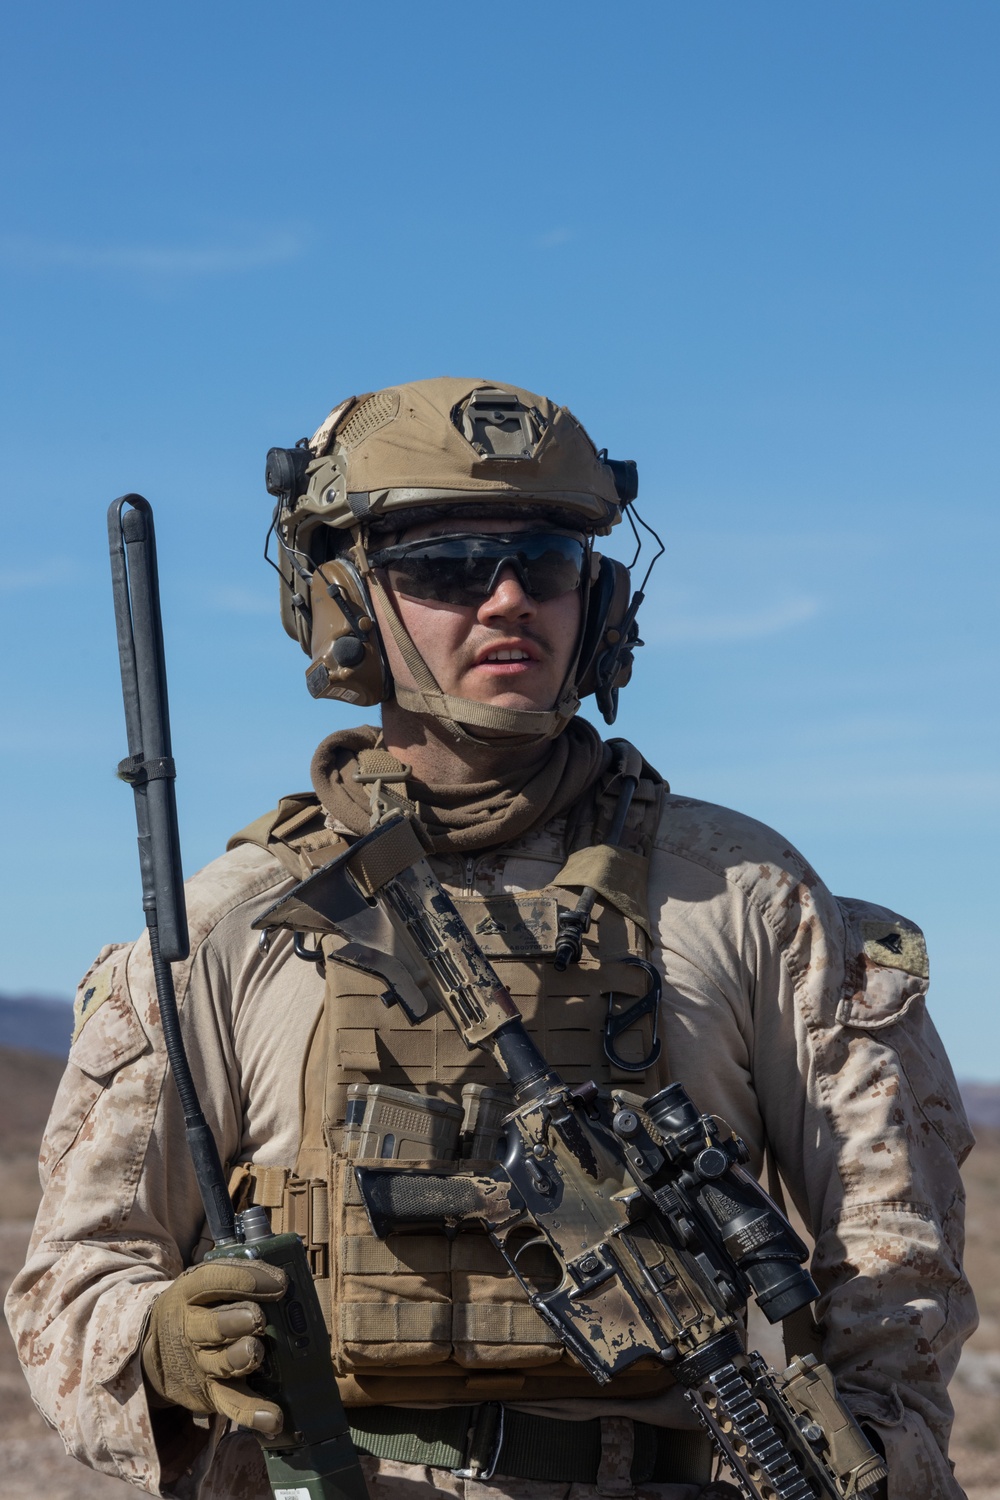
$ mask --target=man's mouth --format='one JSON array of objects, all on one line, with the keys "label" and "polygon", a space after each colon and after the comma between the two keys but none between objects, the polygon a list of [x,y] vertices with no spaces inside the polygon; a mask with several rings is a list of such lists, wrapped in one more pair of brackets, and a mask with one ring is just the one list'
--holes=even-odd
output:
[{"label": "man's mouth", "polygon": [[536,643],[523,638],[502,640],[492,644],[485,644],[478,649],[472,664],[474,669],[482,670],[493,676],[518,676],[537,666],[543,660],[543,652]]},{"label": "man's mouth", "polygon": [[472,664],[474,668],[490,667],[500,671],[513,672],[522,671],[541,662],[543,658],[543,651],[538,644],[527,637],[510,637],[485,643],[476,651]]}]

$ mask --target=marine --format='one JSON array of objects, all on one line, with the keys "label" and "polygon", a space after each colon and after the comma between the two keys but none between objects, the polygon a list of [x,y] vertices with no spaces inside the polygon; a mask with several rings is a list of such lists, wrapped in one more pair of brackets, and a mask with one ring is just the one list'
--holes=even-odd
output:
[{"label": "marine", "polygon": [[[466,1499],[583,1500],[602,1494],[684,1500],[731,1494],[675,1385],[660,1371],[599,1389],[548,1332],[481,1235],[373,1237],[352,1187],[351,1163],[371,1155],[448,1162],[492,1152],[504,1104],[501,1078],[438,1017],[412,1028],[328,936],[278,931],[262,943],[250,926],[295,885],[399,807],[420,830],[434,869],[501,974],[547,1058],[567,1079],[650,1094],[673,1078],[747,1142],[754,1170],[784,1184],[814,1238],[815,1323],[785,1329],[790,1353],[814,1346],[835,1373],[840,1394],[888,1461],[888,1500],[945,1500],[962,1495],[946,1456],[952,1412],[946,1389],[976,1311],[962,1268],[962,1160],[973,1143],[950,1068],[925,1006],[929,965],[920,929],[886,907],[832,896],[799,852],[752,818],[673,792],[649,760],[624,740],[604,741],[576,712],[589,693],[611,724],[639,642],[630,570],[596,550],[613,526],[636,515],[635,465],[609,460],[568,410],[517,386],[436,378],[351,398],[335,407],[308,443],[268,455],[283,625],[307,654],[306,686],[313,698],[381,708],[379,725],[329,734],[312,758],[311,791],[284,795],[187,884],[191,957],[174,972],[189,1057],[238,1204],[263,1204],[276,1227],[303,1235],[329,1325],[334,1366],[374,1500],[422,1500],[437,1491]],[[262,1358],[263,1306],[281,1291],[280,1273],[200,1264],[209,1243],[164,1048],[146,939],[104,949],[79,987],[74,1043],[41,1150],[44,1195],[27,1260],[6,1305],[34,1399],[77,1459],[157,1495],[262,1500],[269,1492],[254,1429],[273,1432],[278,1414],[245,1383]],[[573,964],[557,964],[558,943],[583,888],[596,892]],[[605,852],[623,778],[637,787],[613,860]],[[662,981],[658,1013],[636,1013],[650,962]]]}]

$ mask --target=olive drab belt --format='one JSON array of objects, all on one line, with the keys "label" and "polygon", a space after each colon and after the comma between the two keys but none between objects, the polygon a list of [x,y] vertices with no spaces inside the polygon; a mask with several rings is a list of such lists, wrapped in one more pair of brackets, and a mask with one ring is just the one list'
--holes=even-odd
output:
[{"label": "olive drab belt", "polygon": [[[463,1153],[482,1148],[473,1115],[484,1099],[502,1098],[503,1077],[487,1053],[468,1049],[443,1013],[412,1026],[398,1008],[385,1006],[378,978],[336,961],[338,938],[321,939],[326,976],[325,1004],[304,1064],[301,1145],[294,1166],[238,1166],[232,1185],[239,1207],[252,1201],[268,1207],[275,1232],[297,1232],[305,1242],[331,1336],[333,1358],[345,1401],[355,1405],[434,1400],[453,1401],[651,1394],[671,1382],[661,1367],[632,1372],[609,1388],[596,1386],[546,1326],[486,1233],[373,1235],[354,1179],[354,1166],[400,1153],[417,1170],[484,1171],[495,1158],[475,1160]],[[523,894],[454,898],[463,916],[511,993],[542,1053],[568,1082],[594,1081],[649,1095],[669,1082],[665,1056],[655,1056],[655,1015],[638,1003],[648,990],[648,975],[634,960],[647,960],[650,946],[644,896],[648,829],[654,828],[663,784],[643,780],[633,813],[633,847],[627,854],[627,888],[615,904],[614,864],[598,846],[571,853],[562,872],[575,884],[601,884],[579,962],[559,973],[553,963],[559,911],[573,907],[579,890],[557,884]],[[322,816],[313,799],[296,797],[237,837],[266,847],[297,873],[306,873],[333,857],[342,841],[317,826]],[[379,1098],[384,1128],[378,1136],[350,1125],[371,1095]],[[412,1095],[423,1095],[434,1116],[428,1131],[406,1131],[407,1120],[430,1114],[406,1103]],[[636,1018],[616,1032],[612,1022],[634,1009]],[[610,1060],[604,1044],[610,1016],[614,1038]]]}]

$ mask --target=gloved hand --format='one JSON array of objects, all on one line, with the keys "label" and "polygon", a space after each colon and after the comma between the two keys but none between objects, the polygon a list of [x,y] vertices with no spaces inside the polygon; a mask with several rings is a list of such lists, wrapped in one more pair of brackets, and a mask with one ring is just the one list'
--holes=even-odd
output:
[{"label": "gloved hand", "polygon": [[184,1272],[154,1301],[141,1357],[147,1383],[168,1403],[199,1413],[219,1413],[242,1426],[253,1428],[267,1436],[278,1434],[284,1422],[279,1408],[249,1390],[241,1378],[259,1368],[265,1349],[257,1335],[264,1331],[266,1320],[260,1302],[280,1299],[287,1286],[285,1272],[262,1261],[230,1259],[200,1264]]}]

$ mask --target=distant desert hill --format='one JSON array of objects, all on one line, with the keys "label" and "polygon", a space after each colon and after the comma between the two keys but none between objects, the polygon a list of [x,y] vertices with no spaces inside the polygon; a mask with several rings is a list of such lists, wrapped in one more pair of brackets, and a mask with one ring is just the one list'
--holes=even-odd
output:
[{"label": "distant desert hill", "polygon": [[0,1045],[0,1220],[34,1217],[40,1193],[37,1170],[37,1158],[40,1141],[56,1089],[64,1068],[64,1058]]},{"label": "distant desert hill", "polygon": [[[36,1051],[0,1045],[0,1140],[4,1157],[28,1149],[36,1158],[42,1133],[55,1091],[64,1069],[64,1059]],[[0,1217],[11,1217],[3,1212],[0,1207]]]},{"label": "distant desert hill", "polygon": [[25,1049],[65,1058],[68,1053],[72,1028],[72,1004],[67,1000],[44,997],[0,995],[0,1047]]},{"label": "distant desert hill", "polygon": [[970,1121],[974,1128],[982,1128],[1000,1130],[1000,1083],[966,1082],[960,1084],[963,1099]]}]

